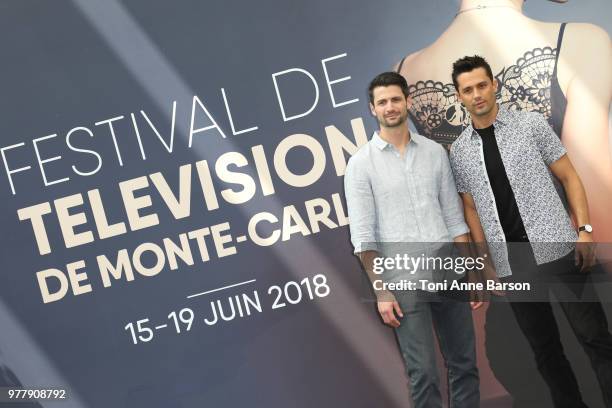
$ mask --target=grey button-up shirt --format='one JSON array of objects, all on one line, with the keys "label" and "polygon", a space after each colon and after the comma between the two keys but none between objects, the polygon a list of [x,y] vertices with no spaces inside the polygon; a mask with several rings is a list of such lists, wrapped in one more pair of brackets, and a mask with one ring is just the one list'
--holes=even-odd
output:
[{"label": "grey button-up shirt", "polygon": [[385,141],[375,132],[370,141],[361,147],[350,159],[347,165],[344,182],[348,210],[351,241],[354,247],[355,253],[371,250],[380,251],[381,243],[412,243],[452,242],[453,238],[469,231],[464,221],[462,204],[456,189],[447,154],[442,146],[420,135],[411,133],[411,139],[402,157],[394,146]]},{"label": "grey button-up shirt", "polygon": [[[554,261],[569,253],[574,247],[577,235],[556,189],[548,166],[563,156],[566,152],[558,137],[540,114],[530,112],[505,110],[501,108],[494,123],[496,140],[507,175],[536,260],[538,264]],[[469,125],[452,145],[450,159],[458,191],[471,193],[499,276],[507,276],[511,274],[503,231],[485,166],[481,136]]]}]

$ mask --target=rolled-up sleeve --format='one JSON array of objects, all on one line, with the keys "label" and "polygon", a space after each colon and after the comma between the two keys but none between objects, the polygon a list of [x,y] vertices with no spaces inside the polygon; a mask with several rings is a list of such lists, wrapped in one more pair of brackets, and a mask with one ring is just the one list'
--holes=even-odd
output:
[{"label": "rolled-up sleeve", "polygon": [[351,240],[355,254],[370,250],[378,250],[375,234],[375,204],[369,176],[363,165],[357,164],[353,157],[349,161],[345,173],[344,181],[345,191],[349,220],[349,225]]},{"label": "rolled-up sleeve", "polygon": [[532,113],[533,135],[540,154],[544,161],[548,166],[555,162],[566,154],[566,149],[562,144],[559,136],[554,131],[542,115],[536,113]]},{"label": "rolled-up sleeve", "polygon": [[438,197],[442,211],[442,214],[449,233],[452,238],[468,233],[469,229],[464,219],[463,205],[459,196],[447,154],[441,146],[441,182]]}]

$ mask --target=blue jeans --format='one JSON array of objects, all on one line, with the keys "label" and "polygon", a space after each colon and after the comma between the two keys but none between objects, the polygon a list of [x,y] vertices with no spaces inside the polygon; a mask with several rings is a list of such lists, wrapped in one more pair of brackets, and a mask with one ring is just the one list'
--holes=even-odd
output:
[{"label": "blue jeans", "polygon": [[415,408],[441,408],[442,404],[435,355],[435,345],[432,327],[432,323],[448,370],[449,400],[450,408],[477,408],[480,402],[478,369],[476,363],[475,341],[471,309],[467,301],[455,300],[432,293],[420,291],[394,292],[405,316],[400,319],[400,326],[395,329],[400,348],[405,364],[411,387],[411,393]]}]

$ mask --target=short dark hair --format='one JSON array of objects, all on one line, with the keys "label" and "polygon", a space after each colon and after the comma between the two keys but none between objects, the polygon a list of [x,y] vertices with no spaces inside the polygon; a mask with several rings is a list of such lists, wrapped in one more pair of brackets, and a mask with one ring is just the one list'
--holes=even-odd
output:
[{"label": "short dark hair", "polygon": [[458,87],[458,83],[457,79],[460,74],[473,71],[475,69],[480,68],[484,68],[488,77],[493,81],[493,77],[492,70],[490,66],[486,60],[483,57],[476,55],[472,56],[466,56],[455,61],[453,65],[452,77],[453,83],[457,91],[459,91]]},{"label": "short dark hair", "polygon": [[409,95],[407,82],[404,77],[396,72],[383,72],[375,77],[370,83],[368,89],[369,100],[373,105],[373,92],[375,88],[380,87],[385,87],[393,85],[397,85],[401,88],[402,92],[407,99]]}]

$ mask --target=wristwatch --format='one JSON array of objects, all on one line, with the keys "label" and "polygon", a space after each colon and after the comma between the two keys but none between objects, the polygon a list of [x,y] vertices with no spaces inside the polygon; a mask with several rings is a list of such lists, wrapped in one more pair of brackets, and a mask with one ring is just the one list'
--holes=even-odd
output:
[{"label": "wristwatch", "polygon": [[579,227],[578,232],[580,232],[584,231],[590,233],[592,233],[593,229],[591,225],[590,224],[586,224],[584,225]]}]

